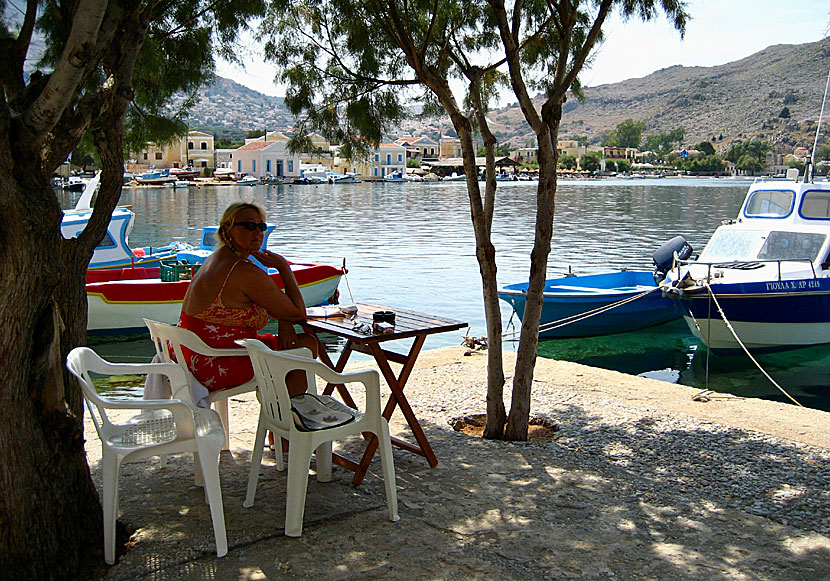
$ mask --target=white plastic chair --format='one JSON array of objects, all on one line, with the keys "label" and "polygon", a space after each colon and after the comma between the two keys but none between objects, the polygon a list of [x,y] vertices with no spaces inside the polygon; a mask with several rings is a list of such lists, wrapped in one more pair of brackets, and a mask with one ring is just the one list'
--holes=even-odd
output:
[{"label": "white plastic chair", "polygon": [[[180,367],[170,363],[131,364],[106,362],[88,347],[77,347],[68,354],[66,365],[70,372],[79,380],[86,403],[102,444],[104,535],[105,562],[112,565],[115,561],[115,527],[118,511],[118,484],[121,465],[126,462],[159,455],[184,452],[193,452],[196,485],[204,487],[212,518],[218,557],[226,555],[228,550],[218,466],[219,457],[225,438],[220,419],[215,411],[195,407],[180,399],[150,400],[111,400],[100,396],[95,389],[90,372],[106,375],[134,375],[156,373],[164,375],[169,379],[174,396],[188,390],[186,379]],[[107,409],[133,409],[143,412],[122,423],[113,423],[107,415]]]},{"label": "white plastic chair", "polygon": [[[393,522],[399,520],[397,502],[394,467],[387,420],[381,416],[379,374],[373,370],[339,374],[319,361],[312,359],[310,350],[273,351],[256,339],[244,339],[236,342],[245,346],[250,355],[259,387],[257,393],[261,408],[246,497],[243,504],[247,509],[253,506],[261,464],[264,435],[267,429],[289,441],[285,534],[292,537],[301,536],[311,453],[316,449],[318,481],[325,482],[331,480],[331,442],[349,435],[373,432],[378,438],[389,518]],[[363,383],[366,391],[366,410],[364,415],[327,396],[317,396],[339,411],[352,414],[355,420],[340,426],[307,431],[299,429],[292,413],[292,405],[285,381],[286,375],[293,370],[305,370],[308,382],[308,393],[316,393],[315,375],[330,383]]]},{"label": "white plastic chair", "polygon": [[[187,329],[151,320],[145,318],[144,321],[148,328],[158,356],[158,360],[166,362],[173,362],[167,348],[168,342],[172,347],[177,361],[186,374],[188,380],[198,384],[189,369],[182,351],[182,346],[200,355],[215,356],[247,356],[247,352],[243,348],[223,349],[213,348],[205,344],[199,336]],[[257,387],[255,377],[249,381],[234,387],[209,392],[205,400],[208,406],[213,405],[214,409],[218,412],[225,430],[226,442],[223,450],[229,450],[229,421],[228,398],[241,393],[255,391]]]}]

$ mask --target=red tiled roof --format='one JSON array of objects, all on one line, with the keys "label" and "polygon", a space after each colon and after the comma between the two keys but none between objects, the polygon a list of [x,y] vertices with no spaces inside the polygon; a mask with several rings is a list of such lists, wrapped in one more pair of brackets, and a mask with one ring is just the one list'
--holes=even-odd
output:
[{"label": "red tiled roof", "polygon": [[257,142],[252,142],[241,147],[237,150],[257,150],[262,149],[266,147],[275,143],[275,141],[255,141]]}]

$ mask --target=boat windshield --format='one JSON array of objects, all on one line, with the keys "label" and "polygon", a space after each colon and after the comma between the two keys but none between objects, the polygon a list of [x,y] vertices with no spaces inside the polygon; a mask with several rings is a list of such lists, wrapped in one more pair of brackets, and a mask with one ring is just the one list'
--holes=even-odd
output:
[{"label": "boat windshield", "polygon": [[[702,253],[699,260],[708,262],[725,261],[784,260],[806,260],[815,261],[827,238],[826,234],[804,232],[768,231],[722,229],[715,232]],[[761,239],[764,243],[758,249]]]},{"label": "boat windshield", "polygon": [[788,216],[792,210],[795,197],[795,192],[786,190],[762,190],[754,192],[750,197],[746,205],[745,214],[748,217],[781,217]]},{"label": "boat windshield", "polygon": [[826,235],[818,233],[771,231],[758,255],[760,260],[790,260],[807,259],[815,261],[826,239]]},{"label": "boat windshield", "polygon": [[758,246],[758,242],[765,232],[758,230],[748,230],[718,229],[713,235],[700,256],[700,260],[710,261],[727,260],[736,261],[756,259],[755,253]]}]

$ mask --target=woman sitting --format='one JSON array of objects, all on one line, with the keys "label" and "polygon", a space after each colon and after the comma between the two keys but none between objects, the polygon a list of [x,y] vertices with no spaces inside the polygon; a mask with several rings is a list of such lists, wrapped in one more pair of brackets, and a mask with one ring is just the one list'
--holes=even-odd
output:
[{"label": "woman sitting", "polygon": [[[203,264],[196,273],[186,293],[178,326],[194,331],[207,345],[216,348],[237,348],[235,340],[243,338],[258,338],[273,349],[309,347],[316,358],[318,350],[316,339],[308,334],[296,334],[294,324],[306,319],[305,305],[296,279],[287,262],[282,256],[268,250],[260,251],[266,228],[264,211],[256,204],[238,202],[232,204],[225,210],[218,229],[219,247]],[[243,356],[210,357],[183,350],[189,367],[195,378],[211,392],[242,384],[252,379],[253,370],[249,357]],[[292,372],[287,379],[289,393],[293,396],[306,391],[305,374]],[[263,270],[248,259],[253,254],[264,266],[277,269],[284,284],[284,292]],[[269,317],[278,320],[278,336],[256,334],[268,323]]]}]

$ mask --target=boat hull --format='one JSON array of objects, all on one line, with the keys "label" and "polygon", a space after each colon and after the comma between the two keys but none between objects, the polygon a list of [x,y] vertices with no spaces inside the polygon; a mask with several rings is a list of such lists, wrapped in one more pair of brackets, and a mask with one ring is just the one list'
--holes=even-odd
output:
[{"label": "boat hull", "polygon": [[[672,300],[663,298],[650,271],[623,271],[611,273],[553,279],[546,281],[540,325],[540,339],[598,336],[638,330],[680,318],[680,314]],[[521,319],[524,315],[527,283],[505,286],[498,296],[512,305]],[[597,309],[602,309],[626,299],[635,299],[593,316],[579,317]],[[571,317],[578,319],[560,326],[554,323]],[[549,325],[556,327],[545,329]]]},{"label": "boat hull", "polygon": [[[723,311],[723,315],[730,323],[743,344],[749,349],[767,351],[830,343],[830,278],[812,278],[808,279],[711,285],[712,292]],[[705,287],[696,287],[676,293],[686,322],[693,334],[712,350],[733,350],[741,349]]]},{"label": "boat hull", "polygon": [[[88,303],[88,316],[87,333],[91,335],[129,335],[146,333],[145,317],[171,324],[178,322],[183,300],[189,284],[189,280],[166,282],[159,278],[158,268],[120,270],[89,273],[86,288]],[[309,306],[324,304],[336,293],[343,272],[340,268],[319,264],[292,264],[291,268],[297,279],[305,303]],[[280,288],[284,288],[281,277],[276,272],[268,274]],[[104,275],[112,273],[110,280],[101,280]]]}]

